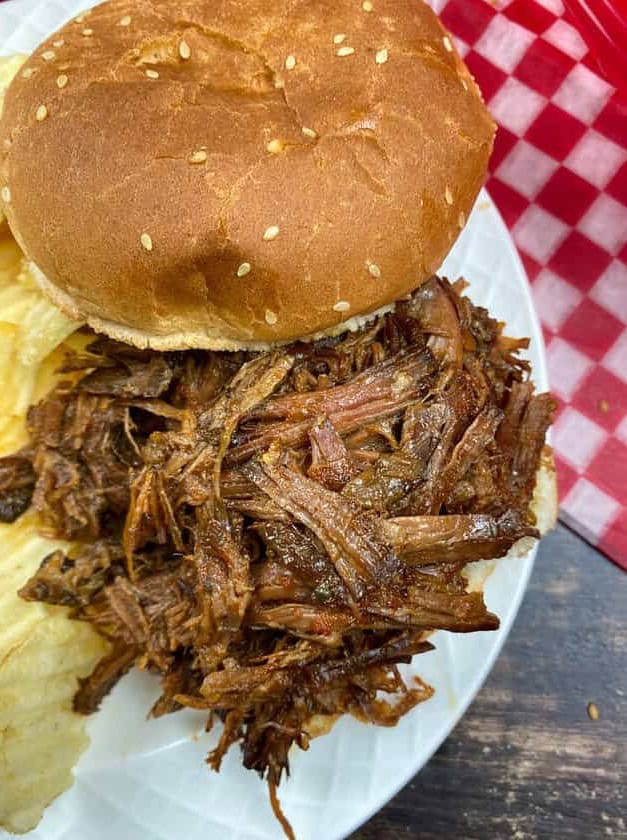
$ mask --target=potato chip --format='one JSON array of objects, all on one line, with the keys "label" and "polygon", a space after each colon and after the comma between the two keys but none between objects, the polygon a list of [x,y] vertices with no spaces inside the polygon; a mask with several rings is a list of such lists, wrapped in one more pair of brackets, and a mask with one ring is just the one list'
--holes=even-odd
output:
[{"label": "potato chip", "polygon": [[1,112],[5,93],[15,75],[26,60],[27,56],[20,54],[8,56],[0,56],[0,114]]},{"label": "potato chip", "polygon": [[[6,91],[10,83],[26,59],[26,56],[20,55],[12,55],[14,56],[4,57],[0,56],[0,114],[1,114]],[[0,198],[0,226],[1,228],[4,216],[2,201]],[[0,259],[0,270],[2,268]]]},{"label": "potato chip", "polygon": [[[37,515],[31,510],[12,525],[0,525],[0,732],[0,826],[18,834],[36,827],[47,804],[73,783],[72,769],[88,743],[84,717],[74,714],[72,706],[78,678],[88,675],[109,647],[88,625],[70,621],[66,610],[23,601],[17,593],[49,552],[69,545],[39,537]],[[84,347],[85,337],[73,335],[79,325],[67,318],[43,297],[29,272],[28,265],[7,228],[0,220],[0,429],[0,456],[12,453],[26,442],[25,417],[29,406],[48,392],[58,378],[56,373],[68,346]],[[0,58],[0,96],[6,66],[6,60]]]},{"label": "potato chip", "polygon": [[25,259],[6,226],[0,226],[0,383],[0,456],[12,453],[26,442],[24,419],[29,406],[42,397],[52,386],[56,378],[54,374],[62,359],[66,341],[82,343],[73,336],[80,324],[68,318],[44,297],[38,289]]},{"label": "potato chip", "polygon": [[38,823],[47,804],[72,783],[72,769],[88,743],[84,718],[71,711],[78,678],[88,675],[107,650],[107,644],[89,626],[69,620],[65,610],[21,601],[16,591],[35,571],[46,554],[67,544],[46,540],[38,535],[36,514],[29,512],[13,525],[0,525],[0,543],[3,549],[0,559],[0,766],[3,770],[0,788],[0,826],[15,832],[28,831]]}]

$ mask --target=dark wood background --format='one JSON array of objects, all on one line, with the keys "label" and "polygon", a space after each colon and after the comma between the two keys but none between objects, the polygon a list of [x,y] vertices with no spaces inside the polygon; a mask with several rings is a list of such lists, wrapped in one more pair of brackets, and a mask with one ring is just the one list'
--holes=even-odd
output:
[{"label": "dark wood background", "polygon": [[[352,836],[352,840],[381,840],[445,838],[464,840],[553,838],[627,838],[627,575],[562,526],[543,541],[529,588],[510,637],[488,680],[463,720],[424,770],[373,820]],[[592,702],[598,707],[598,721],[590,718],[587,705]]]}]

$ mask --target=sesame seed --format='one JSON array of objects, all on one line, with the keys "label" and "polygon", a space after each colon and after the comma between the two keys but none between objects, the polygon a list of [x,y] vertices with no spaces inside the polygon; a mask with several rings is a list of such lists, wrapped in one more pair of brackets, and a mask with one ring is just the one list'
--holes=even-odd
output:
[{"label": "sesame seed", "polygon": [[317,134],[314,130],[308,127],[302,127],[301,131],[302,131],[303,135],[311,139],[316,139],[318,135]]},{"label": "sesame seed", "polygon": [[284,143],[279,139],[274,139],[268,143],[266,147],[268,153],[273,154],[277,154],[281,153],[284,149]]},{"label": "sesame seed", "polygon": [[458,223],[460,230],[461,228],[462,230],[466,223],[466,217],[464,212],[463,211],[459,213],[458,219]]},{"label": "sesame seed", "polygon": [[362,9],[366,12],[372,12],[373,10],[373,3],[369,0],[365,0],[362,4]]},{"label": "sesame seed", "polygon": [[367,268],[369,272],[373,277],[378,279],[381,278],[382,274],[381,270],[377,264],[371,263],[367,263]]},{"label": "sesame seed", "polygon": [[46,61],[50,61],[54,59],[56,55],[54,51],[50,50],[49,50],[42,53],[42,59]]},{"label": "sesame seed", "polygon": [[201,164],[206,162],[208,158],[207,151],[204,149],[199,149],[192,153],[189,159],[190,163],[195,164]]},{"label": "sesame seed", "polygon": [[88,16],[88,12],[84,12],[80,14],[74,19],[76,23],[82,23]]},{"label": "sesame seed", "polygon": [[600,717],[599,710],[597,706],[594,702],[589,702],[587,706],[587,711],[589,718],[593,721],[598,721]]},{"label": "sesame seed", "polygon": [[26,68],[23,72],[22,74],[23,78],[29,79],[33,76],[34,70],[31,68]]},{"label": "sesame seed", "polygon": [[463,78],[461,78],[461,84],[464,90],[467,91],[468,91],[468,85],[465,79]]},{"label": "sesame seed", "polygon": [[57,77],[56,82],[58,88],[61,89],[65,88],[68,83],[68,76],[64,74],[62,74]]},{"label": "sesame seed", "polygon": [[5,204],[9,204],[11,201],[11,192],[9,186],[4,186],[0,192],[0,196]]},{"label": "sesame seed", "polygon": [[350,302],[341,300],[337,302],[333,307],[334,311],[339,313],[348,311],[351,307]]},{"label": "sesame seed", "polygon": [[36,117],[37,121],[42,121],[46,119],[48,115],[48,110],[46,105],[40,105],[37,109],[36,113]]},{"label": "sesame seed", "polygon": [[285,68],[288,70],[292,70],[296,67],[297,61],[295,56],[290,54],[285,60]]},{"label": "sesame seed", "polygon": [[453,203],[453,196],[451,191],[449,187],[447,186],[445,190],[445,200],[447,204],[452,205]]},{"label": "sesame seed", "polygon": [[453,46],[451,41],[449,37],[444,35],[443,39],[443,43],[445,48],[448,52],[452,52],[453,50]]},{"label": "sesame seed", "polygon": [[153,79],[159,79],[159,72],[155,70],[151,69],[146,69],[145,74],[148,78]]},{"label": "sesame seed", "polygon": [[265,314],[265,320],[268,325],[272,326],[276,324],[278,320],[277,314],[273,310],[266,309]]},{"label": "sesame seed", "polygon": [[375,59],[376,64],[380,65],[386,63],[389,57],[389,52],[387,48],[382,48],[376,52]]},{"label": "sesame seed", "polygon": [[266,241],[272,241],[276,239],[280,233],[280,229],[278,225],[269,226],[265,231],[262,238]]},{"label": "sesame seed", "polygon": [[132,19],[130,15],[125,15],[125,16],[121,18],[119,22],[119,26],[126,27],[130,25],[132,21]]},{"label": "sesame seed", "polygon": [[186,41],[181,41],[179,45],[179,54],[182,60],[189,60],[191,56],[191,49],[189,45]]},{"label": "sesame seed", "polygon": [[239,267],[237,271],[237,278],[241,278],[247,275],[251,272],[251,264],[247,262],[243,262]]},{"label": "sesame seed", "polygon": [[140,239],[141,244],[144,249],[149,252],[153,250],[153,242],[151,236],[147,233],[142,233]]},{"label": "sesame seed", "polygon": [[94,30],[90,28],[86,28],[82,31],[82,35],[86,37],[90,37],[94,34]]},{"label": "sesame seed", "polygon": [[333,36],[333,42],[335,45],[339,45],[343,43],[346,39],[347,35],[343,33],[339,33]]},{"label": "sesame seed", "polygon": [[64,46],[65,42],[63,39],[58,39],[60,40],[55,40],[52,45],[56,48],[60,48]]},{"label": "sesame seed", "polygon": [[355,49],[351,47],[341,47],[337,50],[336,55],[340,57],[346,57],[355,54]]}]

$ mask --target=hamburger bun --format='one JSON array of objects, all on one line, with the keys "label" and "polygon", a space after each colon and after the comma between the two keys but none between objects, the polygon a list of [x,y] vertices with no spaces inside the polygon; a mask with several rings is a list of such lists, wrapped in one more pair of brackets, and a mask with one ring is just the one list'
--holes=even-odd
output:
[{"label": "hamburger bun", "polygon": [[159,349],[254,347],[339,331],[400,298],[435,273],[465,223],[484,178],[495,130],[476,86],[434,13],[420,0],[322,0],[300,3],[223,0],[111,0],[69,23],[34,52],[7,92],[0,128],[0,185],[11,229],[33,265],[42,289],[67,315],[125,342]]}]

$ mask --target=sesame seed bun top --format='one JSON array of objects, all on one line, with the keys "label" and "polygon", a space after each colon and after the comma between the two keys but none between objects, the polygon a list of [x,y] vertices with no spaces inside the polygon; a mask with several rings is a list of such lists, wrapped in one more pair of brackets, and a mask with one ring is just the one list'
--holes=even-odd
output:
[{"label": "sesame seed bun top", "polygon": [[8,90],[0,126],[0,186],[10,198],[5,210],[14,234],[39,271],[42,288],[66,312],[119,339],[159,349],[201,347],[230,349],[276,342],[338,330],[351,319],[374,312],[412,290],[437,270],[464,225],[483,180],[495,130],[473,81],[434,14],[422,0],[273,0],[111,0],[64,26],[34,53]]}]

